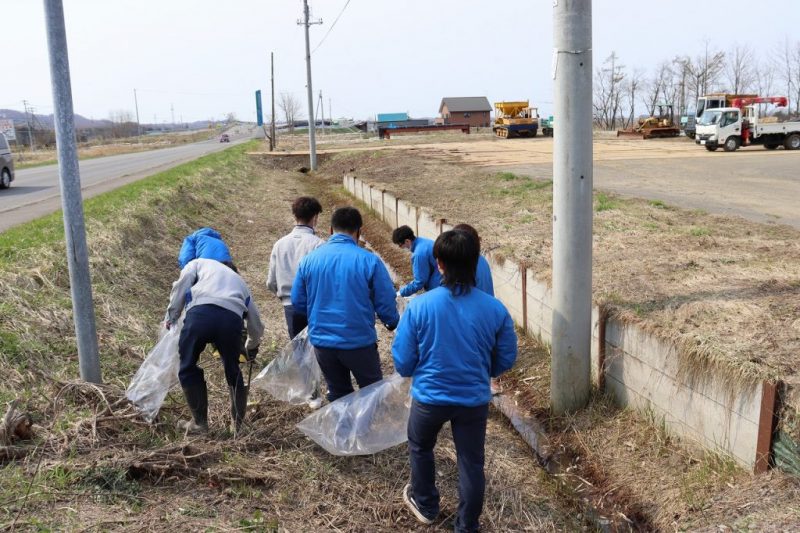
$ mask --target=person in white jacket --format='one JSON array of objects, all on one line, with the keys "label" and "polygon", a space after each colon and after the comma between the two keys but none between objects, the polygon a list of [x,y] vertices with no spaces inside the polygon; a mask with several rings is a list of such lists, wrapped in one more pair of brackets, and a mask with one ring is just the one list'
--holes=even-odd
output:
[{"label": "person in white jacket", "polygon": [[253,359],[257,353],[264,329],[258,310],[253,301],[250,289],[230,262],[223,263],[213,259],[196,259],[191,261],[182,269],[179,279],[173,284],[165,324],[168,329],[177,322],[185,309],[185,315],[179,339],[180,363],[178,377],[192,415],[192,420],[179,422],[179,428],[191,434],[208,430],[207,414],[208,410],[207,388],[203,370],[197,364],[201,354],[209,343],[213,343],[220,353],[231,398],[231,412],[234,424],[234,432],[238,433],[245,414],[247,395],[239,365],[239,357],[242,351],[242,332],[245,321],[248,335],[244,348],[249,359]]},{"label": "person in white jacket", "polygon": [[294,309],[291,302],[291,292],[297,269],[301,259],[320,246],[324,244],[324,240],[315,235],[315,230],[322,208],[320,202],[316,198],[303,196],[294,200],[291,208],[296,222],[295,226],[291,232],[277,241],[273,247],[270,258],[267,279],[267,289],[279,297],[283,305],[289,336],[291,340],[306,327],[308,323],[307,316],[303,313],[297,313]]}]

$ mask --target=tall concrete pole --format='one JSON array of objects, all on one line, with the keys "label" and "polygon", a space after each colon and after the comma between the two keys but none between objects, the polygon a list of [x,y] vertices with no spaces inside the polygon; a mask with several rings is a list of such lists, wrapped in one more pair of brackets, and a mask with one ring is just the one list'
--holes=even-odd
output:
[{"label": "tall concrete pole", "polygon": [[275,53],[271,52],[271,124],[270,133],[272,141],[271,144],[272,149],[277,148],[277,143],[275,125],[275,101],[274,68],[274,54]]},{"label": "tall concrete pole", "polygon": [[590,391],[591,314],[592,298],[592,192],[593,188],[592,157],[592,41],[591,0],[554,0],[554,43],[555,115],[558,126],[554,135],[553,190],[553,314],[551,394],[552,409],[556,415],[579,410],[588,403]]},{"label": "tall concrete pole", "polygon": [[[141,127],[139,113],[138,102],[138,98],[136,89],[134,87],[135,108],[136,112],[137,124],[137,136],[140,137],[141,135]],[[141,142],[141,139],[139,139],[139,142]]]},{"label": "tall concrete pole", "polygon": [[315,171],[317,167],[315,128],[314,111],[313,107],[314,103],[312,83],[311,66],[311,60],[309,34],[309,26],[312,24],[320,24],[322,21],[309,22],[309,11],[308,0],[303,0],[304,6],[304,23],[306,54],[307,80],[308,109],[310,160],[310,170]]},{"label": "tall concrete pole", "polygon": [[100,384],[101,377],[86,237],[76,142],[66,35],[62,0],[44,0],[52,86],[58,162],[69,274],[81,379]]}]

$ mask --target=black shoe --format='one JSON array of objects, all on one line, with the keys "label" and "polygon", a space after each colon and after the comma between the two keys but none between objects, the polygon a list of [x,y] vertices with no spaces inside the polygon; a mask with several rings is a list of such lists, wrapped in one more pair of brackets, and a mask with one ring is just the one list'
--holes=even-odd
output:
[{"label": "black shoe", "polygon": [[432,524],[435,520],[436,516],[429,518],[420,510],[411,492],[411,485],[407,484],[403,490],[403,499],[406,505],[412,512],[419,522],[426,525]]}]

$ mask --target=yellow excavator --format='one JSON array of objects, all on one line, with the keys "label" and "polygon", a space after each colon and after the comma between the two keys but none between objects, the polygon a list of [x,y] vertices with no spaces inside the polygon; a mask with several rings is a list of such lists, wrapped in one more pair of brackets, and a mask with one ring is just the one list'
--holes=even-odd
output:
[{"label": "yellow excavator", "polygon": [[650,117],[639,119],[636,125],[629,129],[617,131],[617,137],[635,137],[645,139],[661,137],[677,137],[680,133],[680,128],[674,123],[673,114],[673,104],[660,104],[656,106],[655,113]]},{"label": "yellow excavator", "polygon": [[498,137],[503,138],[526,137],[536,137],[539,126],[539,122],[538,109],[529,105],[529,101],[504,101],[502,102],[495,102],[495,118],[493,130]]}]

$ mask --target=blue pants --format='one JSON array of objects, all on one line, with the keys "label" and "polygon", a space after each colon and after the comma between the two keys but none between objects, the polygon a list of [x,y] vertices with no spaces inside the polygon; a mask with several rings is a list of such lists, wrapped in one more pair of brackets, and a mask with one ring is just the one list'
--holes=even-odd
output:
[{"label": "blue pants", "polygon": [[328,387],[327,399],[331,402],[354,391],[351,379],[351,371],[360,389],[382,379],[382,373],[376,344],[362,348],[345,350],[315,347],[316,357]]},{"label": "blue pants", "polygon": [[479,517],[482,511],[485,488],[484,463],[485,459],[484,450],[488,410],[488,404],[475,407],[430,405],[413,400],[408,425],[408,441],[411,470],[412,495],[422,513],[431,518],[439,514],[439,494],[435,484],[435,472],[434,449],[439,432],[445,422],[450,421],[456,449],[459,478],[459,502],[455,528],[456,533],[479,531]]},{"label": "blue pants", "polygon": [[241,334],[243,326],[243,318],[235,313],[215,305],[207,304],[193,307],[186,313],[179,340],[179,350],[180,358],[179,379],[182,387],[197,385],[204,382],[204,372],[197,364],[200,355],[209,343],[213,343],[220,353],[225,372],[227,384],[238,389],[244,386],[239,364],[239,356],[241,352]]},{"label": "blue pants", "polygon": [[295,312],[293,306],[289,305],[284,307],[284,311],[289,337],[291,340],[304,329],[308,324],[307,315]]}]

